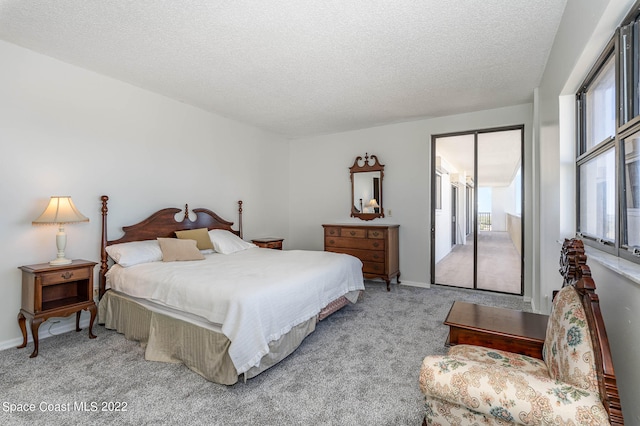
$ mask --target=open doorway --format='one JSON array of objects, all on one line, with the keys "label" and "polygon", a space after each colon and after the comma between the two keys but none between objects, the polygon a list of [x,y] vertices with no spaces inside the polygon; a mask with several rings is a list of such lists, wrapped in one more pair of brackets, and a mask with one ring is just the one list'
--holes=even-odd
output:
[{"label": "open doorway", "polygon": [[524,126],[509,127],[432,136],[432,164],[431,283],[523,295],[522,201],[524,189],[522,179],[522,154],[524,138]]}]

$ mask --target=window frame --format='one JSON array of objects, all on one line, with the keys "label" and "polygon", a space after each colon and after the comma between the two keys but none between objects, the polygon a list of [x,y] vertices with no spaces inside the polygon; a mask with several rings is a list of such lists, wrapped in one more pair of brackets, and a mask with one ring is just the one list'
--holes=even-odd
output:
[{"label": "window frame", "polygon": [[[613,36],[590,70],[576,93],[576,158],[575,162],[576,198],[576,233],[588,245],[621,258],[640,264],[640,251],[631,249],[627,245],[627,224],[626,163],[623,143],[629,137],[640,132],[640,8],[639,0],[632,10],[616,30]],[[581,184],[580,180],[581,166],[603,155],[611,149],[614,149],[615,167],[614,175],[615,219],[614,241],[609,241],[581,232]],[[587,128],[588,112],[587,93],[613,56],[614,60],[615,92],[615,134],[601,141],[593,141],[593,146],[587,149]],[[626,36],[626,44],[621,41]]]}]

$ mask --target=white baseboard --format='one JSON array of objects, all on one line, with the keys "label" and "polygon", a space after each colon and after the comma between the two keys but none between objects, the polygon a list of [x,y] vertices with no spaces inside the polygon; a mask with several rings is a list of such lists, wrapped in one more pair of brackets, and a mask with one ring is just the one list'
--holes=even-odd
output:
[{"label": "white baseboard", "polygon": [[[38,331],[39,340],[65,333],[71,331],[75,331],[75,315],[64,318],[51,318],[41,324]],[[22,336],[17,338],[0,342],[0,350],[15,348],[23,343]],[[89,326],[90,318],[90,314],[87,312],[82,312],[79,325],[84,330]],[[31,333],[30,324],[27,320],[27,331],[28,343],[32,343],[33,339]],[[94,321],[94,328],[96,324]]]},{"label": "white baseboard", "polygon": [[428,283],[421,282],[417,282],[402,280],[400,284],[400,285],[404,285],[408,286],[424,288],[431,288],[431,285]]}]

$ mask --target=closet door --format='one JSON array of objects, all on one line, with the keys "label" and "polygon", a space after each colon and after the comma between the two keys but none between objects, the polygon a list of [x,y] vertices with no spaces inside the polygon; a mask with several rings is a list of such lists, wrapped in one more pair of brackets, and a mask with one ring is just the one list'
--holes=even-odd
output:
[{"label": "closet door", "polygon": [[[477,243],[476,270],[476,288],[486,290],[515,294],[522,294],[523,288],[522,269],[522,255],[521,196],[522,192],[521,165],[522,135],[521,129],[500,131],[482,132],[477,133],[476,153],[478,166],[477,183],[479,197],[478,202],[479,225],[476,239]],[[489,219],[483,219],[483,214]]]},{"label": "closet door", "polygon": [[518,294],[523,292],[522,212],[523,188],[521,164],[522,158],[524,126],[515,126],[509,128],[467,132],[456,134],[433,136],[432,141],[431,232],[431,283],[443,285]]},{"label": "closet door", "polygon": [[474,248],[473,233],[468,232],[469,222],[473,222],[473,216],[474,208],[470,203],[467,188],[472,185],[474,174],[474,149],[475,139],[473,134],[440,137],[435,140],[432,151],[435,155],[435,174],[432,180],[432,223],[432,276],[435,275],[435,283],[459,287],[474,288]]}]

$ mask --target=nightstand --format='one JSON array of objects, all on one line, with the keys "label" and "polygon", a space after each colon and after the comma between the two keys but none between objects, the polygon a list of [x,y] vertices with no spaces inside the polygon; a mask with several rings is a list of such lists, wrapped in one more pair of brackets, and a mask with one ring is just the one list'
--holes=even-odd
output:
[{"label": "nightstand", "polygon": [[52,317],[66,317],[76,312],[76,331],[82,331],[79,327],[80,314],[82,310],[87,310],[91,313],[89,328],[89,338],[95,338],[92,329],[97,312],[97,308],[93,298],[93,269],[96,263],[84,260],[73,260],[71,264],[59,266],[52,266],[48,263],[29,265],[19,267],[22,271],[22,307],[18,315],[18,323],[23,335],[23,342],[18,348],[26,347],[27,341],[26,319],[30,320],[33,339],[35,348],[30,356],[32,358],[37,356],[39,343],[38,332],[39,327],[42,322]]},{"label": "nightstand", "polygon": [[266,238],[253,239],[251,242],[262,248],[268,248],[273,249],[282,250],[283,238],[268,237]]}]

